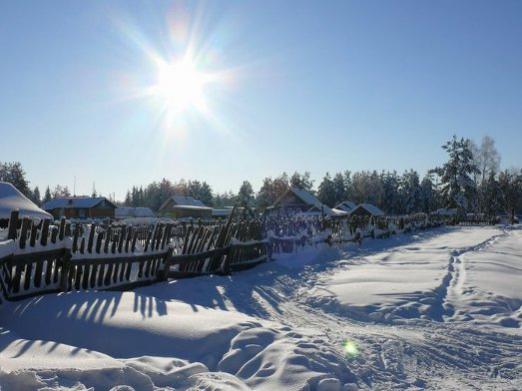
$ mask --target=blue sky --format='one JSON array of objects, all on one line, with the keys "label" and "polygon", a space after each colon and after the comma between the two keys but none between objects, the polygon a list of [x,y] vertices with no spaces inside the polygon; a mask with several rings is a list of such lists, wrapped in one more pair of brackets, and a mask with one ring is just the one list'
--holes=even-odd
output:
[{"label": "blue sky", "polygon": [[[328,171],[372,169],[416,169],[423,173],[445,159],[440,145],[454,133],[477,140],[487,133],[496,140],[503,167],[522,166],[522,2],[438,1],[396,1],[392,2],[356,1],[243,1],[181,2],[13,1],[0,5],[0,88],[0,161],[21,160],[32,185],[67,184],[71,189],[76,175],[77,193],[90,193],[94,181],[98,191],[122,199],[127,188],[166,177],[174,181],[183,178],[206,180],[217,191],[236,190],[245,178],[258,187],[263,177],[288,172],[309,170],[317,181]],[[198,70],[227,75],[204,90],[209,112],[190,110],[165,118],[158,99],[139,93],[158,77],[151,55],[167,60],[183,54],[188,45],[196,49]]]}]

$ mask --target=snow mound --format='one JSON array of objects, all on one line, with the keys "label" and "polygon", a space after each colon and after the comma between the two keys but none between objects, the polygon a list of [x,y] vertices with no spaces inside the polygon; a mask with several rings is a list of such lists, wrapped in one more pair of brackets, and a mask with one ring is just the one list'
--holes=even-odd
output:
[{"label": "snow mound", "polygon": [[[232,310],[226,311],[173,300],[164,300],[145,294],[147,287],[137,292],[71,292],[66,294],[48,295],[8,305],[0,312],[5,327],[12,331],[0,336],[0,342],[5,346],[0,361],[9,363],[0,377],[0,386],[10,390],[16,385],[22,389],[38,389],[44,386],[54,390],[62,387],[108,389],[124,385],[136,390],[152,390],[156,387],[174,387],[178,389],[252,389],[265,390],[284,389],[291,385],[297,389],[315,389],[323,378],[334,378],[341,382],[356,379],[343,362],[343,357],[332,349],[313,341],[312,337],[298,333],[276,322],[260,320]],[[171,284],[164,283],[150,289],[157,290],[160,285],[165,291]]]}]

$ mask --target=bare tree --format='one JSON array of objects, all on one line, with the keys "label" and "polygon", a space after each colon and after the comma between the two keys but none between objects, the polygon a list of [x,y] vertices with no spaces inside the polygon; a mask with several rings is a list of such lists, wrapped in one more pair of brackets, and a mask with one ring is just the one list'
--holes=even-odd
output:
[{"label": "bare tree", "polygon": [[499,172],[501,158],[499,153],[496,148],[494,139],[487,135],[482,138],[482,140],[479,148],[473,142],[472,149],[475,163],[479,171],[477,178],[477,185],[483,185],[490,176],[490,174]]}]

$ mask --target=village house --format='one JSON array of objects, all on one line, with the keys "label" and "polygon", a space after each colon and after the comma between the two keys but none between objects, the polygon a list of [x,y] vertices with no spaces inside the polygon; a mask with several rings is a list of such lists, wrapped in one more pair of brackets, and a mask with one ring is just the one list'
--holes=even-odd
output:
[{"label": "village house", "polygon": [[328,206],[322,203],[312,194],[302,189],[295,187],[289,187],[274,203],[269,209],[273,211],[280,211],[284,213],[300,213],[324,215],[331,216],[335,214]]},{"label": "village house", "polygon": [[231,215],[233,208],[234,207],[226,207],[222,208],[213,208],[212,211],[212,217],[217,219],[222,218],[227,218]]},{"label": "village house", "polygon": [[146,207],[118,207],[115,211],[115,218],[118,220],[134,218],[154,218],[155,216],[154,212],[150,208]]},{"label": "village house", "polygon": [[354,202],[347,200],[342,202],[341,202],[334,207],[334,209],[342,210],[342,211],[350,213],[352,210],[356,208],[356,204]]},{"label": "village house", "polygon": [[99,197],[76,196],[72,197],[65,197],[52,199],[42,205],[42,209],[52,214],[55,219],[58,219],[64,217],[68,219],[102,219],[107,218],[114,219],[116,206],[105,197]]},{"label": "village house", "polygon": [[203,202],[190,196],[177,195],[173,195],[164,202],[158,210],[158,214],[162,216],[174,218],[185,218],[208,219],[212,218],[212,208],[204,205]]},{"label": "village house", "polygon": [[385,215],[385,213],[375,205],[368,203],[364,203],[357,205],[350,213],[351,216],[359,216],[380,217]]}]

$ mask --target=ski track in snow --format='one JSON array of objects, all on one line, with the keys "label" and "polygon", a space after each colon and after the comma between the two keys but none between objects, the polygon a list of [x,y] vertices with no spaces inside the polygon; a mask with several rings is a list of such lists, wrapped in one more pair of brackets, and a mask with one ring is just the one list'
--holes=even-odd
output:
[{"label": "ski track in snow", "polygon": [[[328,333],[330,340],[339,346],[346,338],[357,339],[369,352],[373,352],[355,372],[372,389],[408,388],[413,387],[440,389],[521,389],[522,364],[519,358],[522,351],[522,335],[518,329],[515,333],[503,332],[506,330],[479,330],[463,322],[452,322],[453,308],[451,302],[457,300],[462,293],[466,277],[465,255],[483,250],[495,244],[498,240],[509,236],[510,232],[505,230],[477,244],[451,251],[446,274],[443,278],[441,285],[435,288],[436,300],[431,311],[432,321],[420,319],[401,319],[389,324],[361,323],[346,319],[343,312],[334,311],[326,314],[321,310],[329,306],[314,309],[309,300],[297,300],[301,305],[293,308],[306,308],[304,314],[290,317],[292,319],[306,319],[300,326],[310,325],[317,318],[316,327],[325,329]],[[313,286],[320,277],[310,272],[308,285]],[[358,360],[351,363],[357,368]],[[356,323],[349,327],[346,323]],[[369,372],[371,376],[365,376]]]},{"label": "ski track in snow", "polygon": [[[304,251],[229,277],[205,277],[156,285],[136,290],[135,294],[142,297],[143,315],[151,304],[187,303],[201,313],[207,308],[245,315],[248,319],[239,319],[230,342],[223,340],[223,346],[229,344],[229,350],[205,361],[204,349],[200,356],[206,364],[191,363],[183,360],[140,357],[118,358],[109,365],[120,365],[121,384],[131,381],[135,390],[218,390],[279,390],[332,391],[364,389],[371,390],[407,390],[424,389],[447,390],[522,390],[522,335],[520,327],[502,327],[496,322],[483,323],[460,302],[470,296],[470,303],[480,307],[475,298],[477,289],[469,279],[470,267],[477,255],[509,240],[522,244],[521,231],[484,228],[445,228],[413,235],[366,242],[361,249],[351,245],[341,250],[324,246],[314,251]],[[427,264],[426,268],[433,271],[433,285],[424,284],[412,292],[402,291],[389,295],[376,295],[382,302],[359,307],[355,313],[351,306],[342,306],[327,283],[340,274],[369,266],[383,268],[394,265],[400,269],[414,265],[424,257],[437,259],[434,266]],[[116,377],[111,371],[84,371],[79,374],[49,370],[0,374],[0,384],[8,391],[13,384],[22,384],[20,390],[38,389],[41,385],[51,385],[50,390],[84,390],[91,384],[98,384],[92,378],[97,376]],[[521,305],[514,299],[507,304],[512,311],[510,319],[522,319]],[[357,354],[346,354],[344,344],[348,341],[356,346]],[[459,248],[460,235],[473,243]],[[15,327],[22,337],[30,338],[22,332],[23,327]],[[289,376],[285,377],[280,368],[288,368]],[[22,305],[18,311],[25,314],[27,308]],[[111,358],[102,354],[98,360]],[[110,308],[104,308],[105,313],[112,313]],[[98,351],[105,353],[102,344]],[[146,302],[146,295],[153,298]]]},{"label": "ski track in snow", "polygon": [[454,311],[453,307],[448,299],[448,295],[457,301],[462,292],[464,283],[466,276],[465,258],[462,256],[469,253],[480,251],[490,246],[500,238],[508,236],[508,233],[505,229],[502,233],[493,236],[478,244],[465,248],[453,251],[448,264],[448,273],[443,279],[442,285],[437,290],[439,293],[438,300],[439,308],[437,312],[441,314],[435,320],[441,321],[444,319],[453,317]]}]

